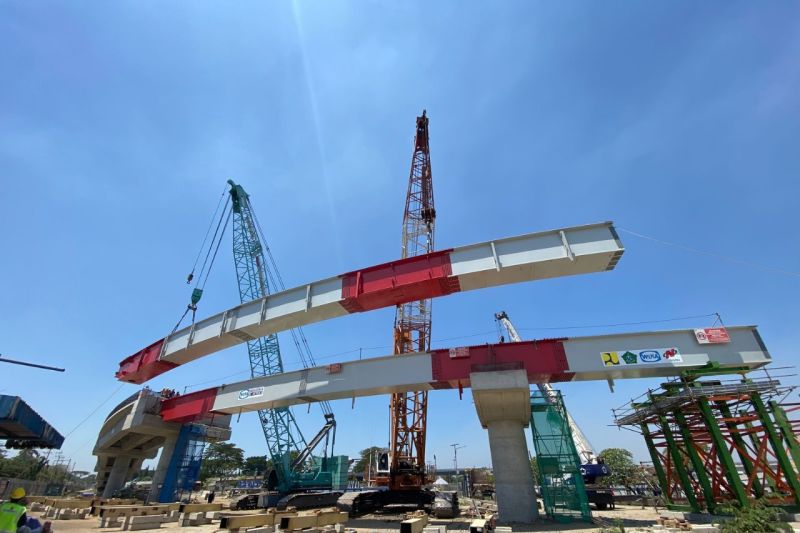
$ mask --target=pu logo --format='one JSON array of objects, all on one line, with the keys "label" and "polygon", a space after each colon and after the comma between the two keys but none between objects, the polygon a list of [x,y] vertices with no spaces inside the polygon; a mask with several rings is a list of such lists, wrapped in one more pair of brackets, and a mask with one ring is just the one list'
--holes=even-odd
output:
[{"label": "pu logo", "polygon": [[617,352],[602,352],[602,359],[605,366],[610,366],[619,365],[619,357]]}]

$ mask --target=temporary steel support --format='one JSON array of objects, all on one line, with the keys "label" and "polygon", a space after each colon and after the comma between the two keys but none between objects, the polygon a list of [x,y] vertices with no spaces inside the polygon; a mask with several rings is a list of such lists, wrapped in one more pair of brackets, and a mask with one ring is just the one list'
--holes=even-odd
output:
[{"label": "temporary steel support", "polygon": [[779,434],[775,427],[759,393],[756,392],[751,395],[750,400],[753,406],[761,419],[762,424],[771,443],[779,465],[785,474],[786,480],[792,489],[794,494],[795,502],[800,506],[800,483],[788,455],[785,450]]},{"label": "temporary steel support", "polygon": [[693,512],[700,512],[701,508],[695,495],[693,486],[689,475],[684,464],[684,459],[672,433],[669,422],[665,415],[660,415],[658,418],[663,435],[668,445],[668,451],[671,455],[674,467],[678,475],[685,495]]},{"label": "temporary steel support", "polygon": [[745,451],[746,445],[728,405],[724,400],[718,400],[714,402],[717,408],[720,412],[738,453],[739,458],[748,477],[753,479],[752,484],[753,490],[757,497],[764,497],[764,490],[757,476],[754,476],[754,466],[748,455]]},{"label": "temporary steel support", "polygon": [[703,496],[703,502],[708,511],[713,513],[716,507],[713,490],[702,460],[699,455],[696,448],[696,444],[693,438],[685,416],[679,409],[673,412],[674,418],[682,436],[686,452],[692,464],[695,476],[702,490]]},{"label": "temporary steel support", "polygon": [[795,469],[800,470],[800,445],[795,435],[791,424],[785,411],[776,400],[770,400],[768,404],[775,420],[775,423],[778,427],[785,442],[788,447],[794,463]]},{"label": "temporary steel support", "polygon": [[656,447],[648,426],[646,423],[640,424],[640,428],[650,455],[653,466],[661,488],[662,488],[662,495],[666,504],[672,504],[672,497],[669,490],[664,489],[669,486],[666,473],[662,464],[661,457]]},{"label": "temporary steel support", "polygon": [[[753,420],[758,420],[757,416],[752,415],[752,413],[745,409],[737,410],[742,423],[741,424],[745,429],[748,439],[753,450],[759,450],[761,447],[761,443],[758,435],[759,429],[753,422]],[[766,482],[772,490],[774,492],[779,491],[778,485],[775,479],[770,476],[766,476]],[[761,489],[767,489],[763,485]]]},{"label": "temporary steel support", "polygon": [[[762,378],[742,378],[742,368],[735,371],[734,377],[724,379],[725,365],[716,363],[702,368],[682,371],[681,379],[663,383],[661,393],[647,392],[647,401],[632,401],[629,407],[614,411],[617,425],[637,427],[642,432],[668,505],[676,510],[683,502],[694,508],[693,498],[713,512],[721,504],[732,500],[743,506],[757,499],[787,508],[800,509],[800,481],[792,449],[798,445],[797,434],[800,422],[788,415],[800,410],[800,404],[785,408],[775,400],[787,396],[794,388],[783,386],[767,374]],[[686,465],[690,460],[693,471],[685,475]]]},{"label": "temporary steel support", "polygon": [[708,401],[706,398],[697,398],[697,404],[713,442],[717,455],[722,465],[732,491],[736,499],[742,507],[748,506],[749,502],[742,483],[737,471],[736,466],[730,453],[726,442],[719,428]]}]

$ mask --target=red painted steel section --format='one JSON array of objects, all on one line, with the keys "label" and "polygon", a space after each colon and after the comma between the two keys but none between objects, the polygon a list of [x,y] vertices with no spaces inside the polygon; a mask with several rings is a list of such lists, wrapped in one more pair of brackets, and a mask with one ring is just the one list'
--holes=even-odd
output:
[{"label": "red painted steel section", "polygon": [[117,379],[126,382],[140,384],[177,366],[177,364],[165,361],[158,360],[165,339],[161,339],[121,361],[119,369],[116,374]]},{"label": "red painted steel section", "polygon": [[176,396],[172,398],[162,401],[161,408],[161,416],[164,421],[173,422],[179,422],[183,423],[197,420],[205,416],[212,411],[215,399],[218,392],[218,388],[211,388],[184,395]]},{"label": "red painted steel section", "polygon": [[395,261],[352,272],[342,275],[342,300],[340,304],[350,313],[368,311],[414,301],[446,295],[461,291],[458,278],[452,276],[450,249]]},{"label": "red painted steel section", "polygon": [[463,386],[468,386],[470,372],[525,368],[530,383],[568,381],[574,376],[569,370],[562,339],[549,339],[547,340],[492,344],[437,350],[431,351],[432,375],[439,384],[433,388],[443,388],[442,383],[460,381]]}]

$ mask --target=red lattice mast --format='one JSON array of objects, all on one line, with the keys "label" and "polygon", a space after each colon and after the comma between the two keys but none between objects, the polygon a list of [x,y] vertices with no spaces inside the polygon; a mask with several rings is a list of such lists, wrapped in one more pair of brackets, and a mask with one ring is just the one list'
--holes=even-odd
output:
[{"label": "red lattice mast", "polygon": [[[389,488],[393,490],[411,490],[421,488],[426,482],[425,456],[427,401],[427,391],[392,394],[391,401],[391,456]],[[416,120],[416,134],[403,220],[402,247],[402,257],[406,258],[429,253],[434,249],[434,230],[436,213],[434,203],[429,146],[428,119],[425,110]],[[394,355],[430,350],[431,322],[431,300],[427,299],[397,306],[394,333]]]}]

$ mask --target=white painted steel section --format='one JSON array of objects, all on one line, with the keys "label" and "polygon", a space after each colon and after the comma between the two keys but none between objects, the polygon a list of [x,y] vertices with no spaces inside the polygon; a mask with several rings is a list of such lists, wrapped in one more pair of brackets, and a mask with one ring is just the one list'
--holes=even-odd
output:
[{"label": "white painted steel section", "polygon": [[212,410],[231,414],[268,408],[287,407],[295,404],[364,396],[381,395],[412,390],[429,390],[433,381],[430,353],[416,353],[407,355],[383,357],[341,364],[341,370],[334,373],[327,367],[316,367],[298,371],[257,378],[221,387]]},{"label": "white painted steel section", "polygon": [[[730,344],[702,345],[697,343],[692,329],[657,332],[619,334],[567,339],[564,344],[569,366],[568,372],[575,372],[574,380],[589,380],[624,379],[680,375],[683,370],[704,366],[710,359],[728,367],[739,366],[757,368],[772,362],[769,353],[762,347],[756,328],[752,326],[728,327],[731,338]],[[220,387],[214,404],[213,411],[233,414],[267,408],[283,407],[324,400],[334,400],[417,390],[431,390],[433,379],[430,353],[417,353],[400,356],[391,356],[341,363],[341,369],[332,374],[331,367],[318,367],[248,380]],[[616,368],[604,366],[600,353],[607,350],[655,348],[677,347],[684,360],[680,363],[668,363],[627,365]]]},{"label": "white painted steel section", "polygon": [[[458,248],[450,253],[453,275],[458,277],[462,291],[512,283],[603,271],[612,269],[624,249],[612,229],[612,223],[604,223],[531,234]],[[564,246],[564,239],[569,243],[569,249]]]},{"label": "white painted steel section", "polygon": [[[600,272],[613,268],[624,249],[617,239],[611,222],[596,224],[535,233],[456,248],[450,254],[453,275],[458,277],[462,291],[500,285],[583,273]],[[162,360],[182,364],[255,338],[349,314],[341,305],[342,280],[339,276],[276,293],[265,298],[242,304],[222,313],[207,318],[168,336],[161,355]],[[563,233],[574,256],[571,260],[562,240]]]},{"label": "white painted steel section", "polygon": [[169,336],[162,356],[163,360],[181,364],[252,339],[311,323],[327,320],[348,314],[341,305],[342,281],[338,276],[276,293],[268,297],[242,304],[227,311],[197,322],[190,342],[191,327],[184,328]]},{"label": "white painted steel section", "polygon": [[[569,339],[563,342],[570,370],[576,372],[574,380],[599,380],[673,376],[688,368],[702,366],[711,361],[716,361],[725,366],[747,366],[754,368],[770,363],[772,358],[763,345],[755,326],[736,326],[727,328],[732,342],[725,344],[699,344],[692,329],[654,332],[629,333]],[[629,351],[677,348],[680,354],[680,361],[661,361],[650,363],[622,364],[610,366],[603,366],[602,352],[616,352],[620,355],[625,351]]]}]

